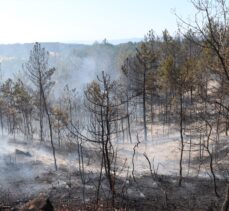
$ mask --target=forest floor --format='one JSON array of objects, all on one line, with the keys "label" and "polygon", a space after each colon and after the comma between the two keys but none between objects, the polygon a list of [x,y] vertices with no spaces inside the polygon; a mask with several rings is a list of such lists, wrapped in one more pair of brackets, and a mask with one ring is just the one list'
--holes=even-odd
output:
[{"label": "forest floor", "polygon": [[[221,197],[216,197],[213,187],[213,183],[210,179],[192,178],[184,178],[183,183],[181,187],[178,186],[178,178],[176,177],[158,175],[159,183],[154,181],[151,176],[145,175],[133,181],[132,179],[126,180],[118,178],[116,182],[115,210],[119,210],[168,210],[220,210],[223,202],[226,188],[226,181],[217,181],[217,190],[220,196]],[[55,187],[50,188],[49,190],[42,193],[49,199],[55,210],[102,210],[112,210],[105,182],[103,185],[104,191],[101,195],[101,200],[96,204],[96,190],[93,181],[87,181],[86,185],[76,185],[74,182],[72,185]],[[8,203],[5,203],[1,210],[37,210],[33,203],[29,201],[39,198],[39,195],[35,196],[26,197],[22,195],[14,202],[9,193],[4,192],[4,196],[8,198]],[[47,178],[54,176],[50,173]]]},{"label": "forest floor", "polygon": [[[23,138],[14,139],[7,136],[1,138],[0,161],[0,210],[38,210],[32,206],[29,209],[28,204],[30,205],[40,197],[48,198],[55,209],[56,210],[110,210],[110,203],[109,186],[105,177],[102,177],[102,184],[100,192],[100,201],[96,204],[96,192],[98,184],[100,167],[100,158],[93,146],[83,147],[84,161],[84,170],[83,174],[80,173],[78,163],[78,150],[76,144],[72,144],[68,147],[56,148],[57,155],[58,171],[54,171],[53,164],[52,151],[49,142],[45,143],[41,143],[37,141],[31,143],[25,142]],[[225,196],[226,186],[226,178],[217,174],[217,191],[220,197],[215,196],[213,182],[209,169],[209,165],[207,160],[200,167],[194,158],[195,154],[191,155],[193,162],[189,165],[188,160],[189,156],[188,149],[184,155],[184,176],[182,186],[178,187],[179,153],[179,133],[171,133],[163,135],[154,133],[153,141],[147,143],[141,142],[136,149],[135,155],[133,159],[133,149],[136,143],[135,139],[133,144],[120,142],[116,142],[117,158],[117,172],[115,186],[115,210],[220,210]],[[157,176],[153,178],[150,174],[149,165],[145,158],[144,153],[147,155]],[[223,149],[228,155],[228,147]],[[134,159],[134,168],[131,164]]]},{"label": "forest floor", "polygon": [[[220,196],[219,198],[215,195],[212,181],[207,179],[193,178],[184,178],[182,186],[178,188],[178,178],[167,176],[160,176],[160,185],[157,185],[151,176],[146,175],[136,179],[136,182],[131,181],[128,185],[123,186],[123,180],[119,180],[116,185],[117,191],[115,207],[118,210],[168,210],[220,210],[223,203],[226,187],[226,183],[222,181],[217,181],[217,190]],[[104,197],[102,203],[101,201],[97,207],[92,194],[90,202],[81,203],[83,202],[78,197],[78,201],[77,198],[82,190],[75,188],[68,190],[69,191],[58,189],[50,191],[50,200],[54,202],[54,207],[59,208],[67,207],[71,210],[95,210],[107,210],[110,204],[105,202],[109,201]],[[69,195],[64,197],[60,200],[61,196],[57,194],[62,192],[69,193]],[[89,195],[94,192],[88,189],[85,194]]]}]

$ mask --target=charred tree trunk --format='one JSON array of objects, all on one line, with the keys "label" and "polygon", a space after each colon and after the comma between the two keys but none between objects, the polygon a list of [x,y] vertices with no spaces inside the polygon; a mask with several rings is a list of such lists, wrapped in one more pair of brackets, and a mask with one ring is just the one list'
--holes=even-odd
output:
[{"label": "charred tree trunk", "polygon": [[52,126],[51,117],[49,112],[48,107],[46,100],[45,94],[42,85],[41,88],[41,92],[44,104],[44,108],[48,119],[49,130],[50,134],[50,138],[52,150],[53,153],[54,165],[55,170],[57,171],[57,167],[56,156],[55,148],[53,140],[53,135]]},{"label": "charred tree trunk", "polygon": [[182,182],[182,177],[183,177],[182,173],[182,169],[183,165],[182,166],[183,158],[184,146],[183,131],[183,96],[181,92],[180,95],[180,139],[181,143],[180,160],[179,167],[180,165],[179,176],[179,186],[181,186]]},{"label": "charred tree trunk", "polygon": [[42,87],[41,83],[42,83],[39,79],[40,87],[40,91],[39,95],[40,93],[39,104],[39,116],[40,132],[40,141],[42,142],[44,141],[43,132],[43,108],[42,97],[43,99],[42,94]]},{"label": "charred tree trunk", "polygon": [[229,184],[227,184],[226,192],[225,197],[225,199],[221,209],[221,211],[228,211],[229,209]]},{"label": "charred tree trunk", "polygon": [[146,114],[146,66],[144,63],[144,68],[143,83],[143,93],[142,97],[143,103],[143,117],[144,133],[144,140],[147,141],[147,129]]},{"label": "charred tree trunk", "polygon": [[127,95],[127,117],[128,131],[130,143],[132,143],[131,129],[130,124],[130,119],[129,106],[129,100]]}]

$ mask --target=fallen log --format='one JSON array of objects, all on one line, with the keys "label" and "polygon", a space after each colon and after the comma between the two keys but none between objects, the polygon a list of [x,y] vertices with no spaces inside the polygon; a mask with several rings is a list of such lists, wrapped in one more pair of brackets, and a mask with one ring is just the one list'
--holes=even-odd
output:
[{"label": "fallen log", "polygon": [[31,152],[27,152],[17,149],[15,149],[15,154],[17,155],[21,155],[29,157],[31,157],[33,156],[29,153]]}]

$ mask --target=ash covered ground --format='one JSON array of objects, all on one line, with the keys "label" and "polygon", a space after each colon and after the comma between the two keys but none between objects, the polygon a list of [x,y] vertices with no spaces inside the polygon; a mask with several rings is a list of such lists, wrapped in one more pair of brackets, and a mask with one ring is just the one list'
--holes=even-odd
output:
[{"label": "ash covered ground", "polygon": [[[226,189],[226,185],[227,179],[222,175],[217,175],[217,190],[220,197],[215,196],[212,179],[207,162],[201,166],[194,163],[188,164],[189,153],[185,151],[184,162],[184,178],[182,187],[178,187],[179,155],[179,135],[175,130],[171,133],[163,132],[160,127],[154,127],[155,129],[152,141],[146,143],[142,142],[135,149],[135,154],[133,157],[133,149],[136,144],[136,140],[132,143],[122,143],[116,142],[115,146],[117,153],[117,161],[118,165],[116,179],[116,209],[137,210],[217,210],[222,206]],[[78,153],[77,144],[73,143],[69,143],[59,149],[56,145],[58,171],[54,170],[52,151],[48,140],[44,143],[34,140],[32,142],[24,141],[22,136],[16,138],[2,135],[1,139],[0,186],[1,186],[0,197],[0,203],[3,207],[21,210],[25,204],[29,203],[33,200],[42,196],[49,199],[56,210],[94,210],[99,208],[95,207],[96,193],[96,189],[99,178],[100,166],[101,162],[99,152],[94,145],[83,145],[84,162],[83,171],[79,168],[78,161]],[[101,179],[102,183],[101,200],[99,209],[105,210],[109,209],[109,205],[105,202],[109,201],[109,186],[104,175]],[[148,156],[152,166],[154,175],[151,175],[149,165],[145,158],[144,154]],[[197,156],[195,153],[191,156]]]}]

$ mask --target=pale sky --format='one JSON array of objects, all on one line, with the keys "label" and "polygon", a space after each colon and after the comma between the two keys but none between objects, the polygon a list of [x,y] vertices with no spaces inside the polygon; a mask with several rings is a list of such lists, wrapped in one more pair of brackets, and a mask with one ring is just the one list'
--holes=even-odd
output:
[{"label": "pale sky", "polygon": [[106,38],[110,40],[136,38],[141,38],[152,28],[159,36],[166,27],[173,34],[177,29],[177,22],[173,10],[176,9],[176,12],[184,18],[190,17],[194,12],[193,8],[189,0],[0,0],[0,43],[15,43],[36,42],[69,42],[102,40]]}]

